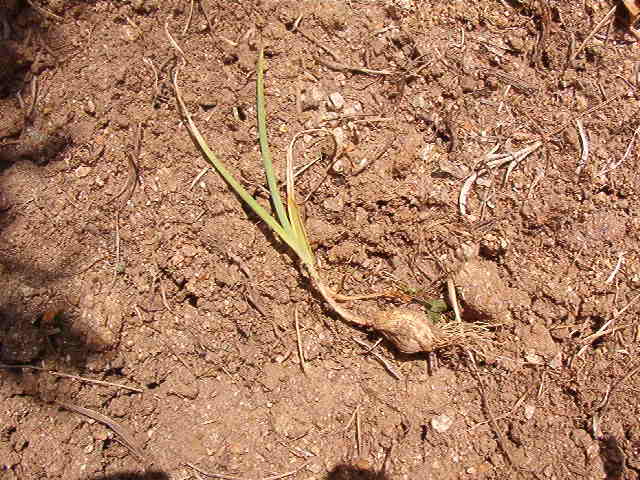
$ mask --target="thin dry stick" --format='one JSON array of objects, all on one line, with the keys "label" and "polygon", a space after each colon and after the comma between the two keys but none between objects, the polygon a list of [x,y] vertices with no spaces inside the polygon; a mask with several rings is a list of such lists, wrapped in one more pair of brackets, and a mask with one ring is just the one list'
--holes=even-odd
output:
[{"label": "thin dry stick", "polygon": [[510,164],[507,171],[508,175],[519,163],[532,153],[539,149],[542,145],[542,141],[537,141],[532,144],[516,152],[505,154],[494,154],[495,149],[486,156],[486,161],[485,166],[469,175],[463,184],[459,195],[458,204],[461,216],[467,215],[467,210],[466,206],[469,193],[473,185],[476,181],[478,177],[484,175],[494,169]]},{"label": "thin dry stick", "polygon": [[[224,480],[244,480],[243,478],[237,477],[221,474],[209,472],[203,470],[190,463],[185,463],[185,465],[191,468],[198,473],[206,477]],[[273,476],[264,477],[260,480],[277,480],[288,477],[294,475],[307,466],[310,462],[307,462],[302,465],[296,469],[282,474],[273,475]]]},{"label": "thin dry stick", "polygon": [[359,456],[361,456],[361,433],[360,412],[360,406],[359,404],[355,411],[356,421],[356,444],[358,455]]},{"label": "thin dry stick", "polygon": [[504,439],[504,434],[498,425],[489,408],[487,400],[483,381],[479,374],[473,354],[469,351],[466,351],[467,355],[470,360],[470,364],[475,377],[478,381],[482,405],[488,417],[497,439],[499,445],[510,465],[514,469],[519,473],[516,467],[516,464],[511,456],[511,452]]},{"label": "thin dry stick", "polygon": [[582,151],[580,160],[576,169],[576,174],[580,174],[584,168],[586,166],[589,154],[589,141],[588,136],[585,130],[582,120],[579,119],[575,121],[579,134],[581,141],[581,147]]},{"label": "thin dry stick", "polygon": [[144,393],[144,390],[137,388],[119,384],[98,380],[78,376],[54,371],[40,367],[25,365],[12,365],[0,364],[0,368],[7,369],[19,368],[24,369],[28,369],[46,372],[51,375],[61,377],[73,379],[89,383],[120,388],[140,393]]},{"label": "thin dry stick", "polygon": [[[609,331],[606,330],[614,321],[622,315],[633,305],[640,299],[640,294],[635,297],[624,307],[619,311],[614,314],[612,318],[603,325],[598,331],[593,334],[586,337],[579,342],[586,346],[591,343],[598,338],[609,333],[629,327],[630,325],[625,326],[616,328]],[[584,347],[582,348],[578,355],[583,351]]]},{"label": "thin dry stick", "polygon": [[152,105],[155,104],[155,101],[159,94],[160,93],[158,85],[159,81],[159,77],[158,72],[152,60],[144,56],[143,61],[143,62],[151,67],[154,77],[154,84],[152,101]]},{"label": "thin dry stick", "polygon": [[209,167],[205,167],[194,179],[191,184],[189,188],[191,191],[198,182],[210,169]]},{"label": "thin dry stick", "polygon": [[620,379],[614,384],[608,388],[604,398],[599,407],[597,408],[592,417],[592,433],[596,439],[601,439],[602,435],[600,429],[600,422],[605,415],[612,395],[620,385],[630,377],[635,375],[640,369],[640,364],[638,364],[630,370]]},{"label": "thin dry stick", "polygon": [[455,315],[456,321],[461,322],[462,320],[461,313],[458,301],[454,282],[452,277],[450,275],[447,279],[447,290],[449,299]]},{"label": "thin dry stick", "polygon": [[208,27],[209,34],[215,46],[219,49],[222,48],[218,45],[219,43],[215,36],[215,28],[210,19],[208,13],[205,8],[202,0],[198,0],[199,6],[202,12]]},{"label": "thin dry stick", "polygon": [[210,478],[214,478],[224,480],[244,480],[243,478],[230,476],[222,474],[214,473],[205,471],[201,469],[190,463],[185,463],[185,465],[189,467],[201,475],[203,475]]},{"label": "thin dry stick", "polygon": [[355,421],[356,413],[359,407],[359,404],[354,410],[347,424],[343,429],[343,433],[346,433],[350,428],[354,421]]},{"label": "thin dry stick", "polygon": [[183,51],[174,39],[169,31],[168,23],[168,19],[165,23],[164,27],[166,35],[168,38],[172,46],[180,55],[180,56],[185,63],[187,63],[186,55],[185,55]]},{"label": "thin dry stick", "polygon": [[303,16],[302,12],[296,19],[293,24],[291,30],[292,32],[296,32],[303,17]]},{"label": "thin dry stick", "polygon": [[402,380],[402,376],[396,372],[389,362],[376,352],[371,350],[373,347],[365,342],[355,337],[352,337],[353,340],[360,345],[368,350],[365,354],[369,353],[375,357],[385,368],[392,376],[398,380]]},{"label": "thin dry stick", "polygon": [[607,167],[602,169],[599,176],[603,176],[604,174],[609,172],[620,166],[627,158],[630,154],[636,137],[640,131],[640,126],[638,126],[634,132],[625,152],[621,160],[617,161],[619,162],[612,163]]},{"label": "thin dry stick", "polygon": [[29,121],[33,121],[34,117],[35,108],[38,100],[39,94],[39,86],[38,77],[34,76],[31,82],[31,94],[32,98],[30,107],[26,114],[26,119]]},{"label": "thin dry stick", "polygon": [[617,7],[615,4],[592,30],[580,46],[574,53],[571,57],[571,62],[573,62],[585,47],[587,44],[600,29],[609,19],[615,12]]},{"label": "thin dry stick", "polygon": [[[327,134],[333,139],[333,155],[323,178],[319,183],[305,198],[302,203],[306,203],[310,197],[322,184],[329,174],[330,170],[338,159],[340,155],[339,151],[340,147],[339,143],[334,133],[328,129],[321,128],[317,129],[311,129],[305,130],[296,134],[289,144],[287,151],[287,160],[293,164],[293,150],[295,143],[299,137],[306,134],[315,132]],[[311,163],[303,167],[296,172],[296,176],[300,174],[316,162],[311,162]]]},{"label": "thin dry stick", "polygon": [[123,444],[142,462],[152,466],[153,461],[147,456],[139,445],[135,438],[126,428],[110,418],[100,413],[93,410],[71,404],[55,401],[56,404],[70,411],[84,415],[105,425],[115,432],[121,439]]},{"label": "thin dry stick", "polygon": [[192,21],[194,9],[194,0],[191,0],[190,3],[189,13],[188,16],[187,21],[183,30],[182,34],[185,35],[190,27]]},{"label": "thin dry stick", "polygon": [[382,342],[383,338],[384,337],[380,337],[369,349],[364,352],[363,351],[363,355],[366,355],[370,353]]},{"label": "thin dry stick", "polygon": [[296,469],[282,474],[273,475],[273,476],[264,477],[260,480],[277,480],[291,476],[295,475],[309,464],[309,462],[307,462],[302,465]]},{"label": "thin dry stick", "polygon": [[305,358],[304,357],[303,346],[300,332],[298,315],[297,304],[294,308],[294,317],[298,350],[300,366],[304,374],[307,374]]},{"label": "thin dry stick", "polygon": [[611,284],[614,280],[615,277],[619,271],[624,261],[624,252],[623,252],[618,255],[618,259],[616,264],[614,268],[611,272],[605,283],[607,284]]},{"label": "thin dry stick", "polygon": [[167,300],[166,293],[161,280],[159,283],[163,304],[167,310],[168,311],[175,316],[176,315],[174,311],[171,308]]},{"label": "thin dry stick", "polygon": [[47,17],[60,21],[63,21],[63,18],[47,10],[41,6],[36,4],[31,0],[27,0],[27,2],[33,9],[37,11],[44,16]]}]

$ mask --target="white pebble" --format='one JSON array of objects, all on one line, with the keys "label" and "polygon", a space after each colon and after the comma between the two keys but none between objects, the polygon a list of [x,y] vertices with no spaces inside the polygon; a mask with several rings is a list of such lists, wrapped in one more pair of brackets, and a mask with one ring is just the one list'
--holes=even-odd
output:
[{"label": "white pebble", "polygon": [[345,102],[343,96],[338,92],[334,92],[329,95],[329,99],[331,103],[331,105],[335,111],[341,111],[344,106]]},{"label": "white pebble", "polygon": [[447,431],[452,426],[453,422],[452,418],[444,414],[431,418],[431,426],[435,431],[439,433],[443,433]]},{"label": "white pebble", "polygon": [[527,420],[530,420],[533,416],[535,412],[536,408],[535,406],[527,404],[524,408],[524,415]]},{"label": "white pebble", "polygon": [[76,169],[75,173],[78,178],[83,178],[89,175],[91,171],[91,168],[87,166],[81,166]]}]

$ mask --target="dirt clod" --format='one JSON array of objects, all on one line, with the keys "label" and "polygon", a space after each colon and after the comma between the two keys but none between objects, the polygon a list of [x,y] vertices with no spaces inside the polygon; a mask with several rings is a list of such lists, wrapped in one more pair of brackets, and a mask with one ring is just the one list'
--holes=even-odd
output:
[{"label": "dirt clod", "polygon": [[511,289],[507,287],[499,274],[495,263],[480,259],[471,259],[464,262],[454,276],[454,282],[459,292],[463,307],[463,316],[470,321],[479,321],[497,324],[509,324],[513,321],[509,310],[513,297]]}]

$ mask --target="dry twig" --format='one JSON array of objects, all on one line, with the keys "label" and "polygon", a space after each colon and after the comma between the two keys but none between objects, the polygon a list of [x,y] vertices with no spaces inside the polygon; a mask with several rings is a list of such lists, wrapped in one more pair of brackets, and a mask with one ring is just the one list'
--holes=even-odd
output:
[{"label": "dry twig", "polygon": [[540,140],[516,152],[505,154],[495,154],[495,149],[487,155],[485,163],[479,170],[477,170],[467,177],[459,194],[459,208],[461,215],[465,216],[467,212],[466,204],[468,195],[473,185],[476,181],[478,177],[486,174],[490,171],[508,164],[507,177],[510,172],[524,159],[532,153],[539,149],[542,144]]},{"label": "dry twig", "polygon": [[296,333],[297,342],[299,358],[300,366],[304,374],[307,374],[306,365],[303,348],[303,344],[302,342],[299,324],[297,305],[294,308],[294,318]]},{"label": "dry twig", "polygon": [[187,63],[187,61],[185,53],[174,39],[169,30],[168,23],[168,19],[165,23],[164,27],[166,36],[167,36],[169,41],[172,46],[179,54],[181,59],[186,63]]},{"label": "dry twig", "polygon": [[35,3],[31,0],[27,0],[27,3],[35,10],[44,16],[58,21],[62,21],[65,20],[61,17],[47,10],[41,6]]},{"label": "dry twig", "polygon": [[361,340],[355,337],[352,337],[354,341],[363,347],[368,350],[363,354],[370,354],[374,356],[385,368],[395,379],[400,380],[403,378],[399,373],[398,374],[388,361],[379,354],[373,350],[375,346],[372,346]]},{"label": "dry twig", "polygon": [[110,418],[100,413],[93,410],[71,404],[55,401],[56,404],[70,411],[84,415],[109,427],[115,433],[119,436],[122,442],[140,461],[149,465],[153,465],[153,462],[139,445],[134,436],[126,428]]},{"label": "dry twig", "polygon": [[602,433],[600,428],[601,422],[605,415],[610,402],[610,400],[613,394],[619,387],[623,383],[630,377],[634,376],[640,369],[640,364],[638,364],[632,368],[621,378],[615,383],[608,387],[602,402],[593,414],[591,419],[592,431],[594,438],[599,440],[603,438]]},{"label": "dry twig", "polygon": [[461,322],[462,320],[461,313],[457,297],[457,294],[453,278],[450,275],[447,279],[447,291],[451,306],[453,308],[456,321]]},{"label": "dry twig", "polygon": [[576,169],[576,174],[580,175],[585,166],[586,166],[589,154],[589,141],[588,136],[583,124],[582,120],[579,119],[575,121],[577,128],[581,141],[581,147],[582,151],[580,160]]},{"label": "dry twig", "polygon": [[332,70],[341,71],[348,71],[356,73],[361,73],[369,75],[382,75],[384,76],[393,75],[393,72],[386,70],[373,70],[363,67],[351,66],[344,64],[340,58],[328,47],[318,41],[310,35],[299,29],[296,31],[302,35],[302,36],[327,53],[333,58],[333,61],[327,60],[318,56],[313,57],[317,62]]},{"label": "dry twig", "polygon": [[144,393],[142,389],[125,385],[83,377],[65,373],[50,370],[45,368],[28,365],[14,365],[0,364],[0,368],[7,369],[19,368],[24,369],[28,369],[42,371],[54,376],[73,379],[88,383],[125,389],[139,393]]},{"label": "dry twig", "polygon": [[495,434],[499,446],[512,468],[519,473],[511,453],[511,449],[508,447],[504,438],[504,434],[492,414],[487,401],[484,383],[478,371],[476,364],[475,359],[470,351],[466,351],[467,355],[470,361],[471,370],[478,381],[480,394],[483,407],[488,417]]},{"label": "dry twig", "polygon": [[615,4],[596,25],[588,35],[580,46],[573,54],[570,59],[572,63],[587,45],[587,44],[600,29],[614,14],[617,7]]},{"label": "dry twig", "polygon": [[141,150],[142,128],[142,124],[138,123],[134,141],[133,153],[127,151],[126,155],[128,162],[128,177],[126,183],[118,193],[101,206],[104,207],[110,204],[114,201],[122,196],[126,192],[124,199],[116,211],[119,212],[123,209],[131,198],[139,181],[138,173],[139,174],[137,162],[139,158]]}]

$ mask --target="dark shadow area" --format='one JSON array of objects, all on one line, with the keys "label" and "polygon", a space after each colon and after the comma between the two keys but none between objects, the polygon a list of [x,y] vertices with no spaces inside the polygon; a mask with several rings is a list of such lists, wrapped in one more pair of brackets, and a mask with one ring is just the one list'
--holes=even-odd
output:
[{"label": "dark shadow area", "polygon": [[[0,245],[0,288],[2,295],[0,302],[0,363],[6,366],[17,365],[43,366],[42,361],[46,362],[46,369],[81,375],[89,360],[99,360],[98,364],[105,365],[105,374],[118,375],[118,371],[107,371],[119,353],[105,344],[101,336],[81,321],[76,321],[79,314],[77,306],[71,303],[64,292],[56,292],[53,286],[61,279],[77,273],[78,256],[72,251],[59,253],[58,259],[53,259],[51,268],[42,269],[16,258],[21,253],[6,245]],[[42,390],[38,382],[34,383],[34,377],[43,378],[50,374],[36,370],[17,368],[0,368],[0,380],[6,393],[31,396],[37,401],[57,401],[70,402],[69,398],[57,398],[51,390]],[[0,230],[13,221],[10,208],[4,211],[0,209]],[[64,380],[60,379],[57,383],[63,384]]]},{"label": "dark shadow area", "polygon": [[616,437],[612,435],[607,435],[599,442],[600,446],[599,453],[602,460],[607,480],[620,480],[624,478],[625,468],[625,456]]},{"label": "dark shadow area", "polygon": [[165,472],[157,471],[150,471],[145,473],[129,472],[122,472],[114,474],[108,475],[102,475],[98,476],[88,477],[84,480],[168,480],[169,476]]},{"label": "dark shadow area", "polygon": [[61,128],[53,126],[38,114],[37,102],[44,95],[38,81],[39,75],[45,71],[53,69],[60,63],[64,42],[53,22],[47,20],[42,13],[35,10],[25,1],[0,2],[0,110],[2,114],[0,121],[0,169],[4,164],[25,158],[30,159],[37,163],[45,163],[61,151],[68,143],[69,135]]},{"label": "dark shadow area", "polygon": [[[29,160],[38,165],[54,159],[69,143],[68,136],[63,127],[52,126],[47,116],[42,114],[39,100],[46,97],[47,86],[38,80],[41,74],[58,66],[70,52],[59,27],[61,19],[22,0],[0,1],[0,173],[18,160]],[[82,369],[90,355],[102,354],[103,346],[99,345],[98,335],[90,331],[81,331],[72,326],[71,318],[64,316],[65,308],[72,309],[68,304],[52,319],[45,318],[56,296],[46,289],[54,282],[77,270],[74,264],[76,255],[59,255],[49,270],[42,270],[21,260],[19,254],[9,246],[0,245],[0,279],[5,290],[0,308],[0,364],[35,364],[48,359],[52,364],[63,363],[66,368]],[[19,214],[15,202],[0,184],[0,232],[10,225]],[[0,378],[9,378],[20,384],[22,375],[20,369],[0,369]],[[74,5],[87,2],[68,2]],[[11,181],[2,176],[1,181]],[[28,392],[37,397],[37,392]]]},{"label": "dark shadow area", "polygon": [[614,25],[617,31],[625,33],[630,31],[631,27],[636,29],[640,27],[640,18],[632,18],[629,11],[622,0],[618,0],[616,3],[617,8],[615,14]]},{"label": "dark shadow area", "polygon": [[349,465],[343,464],[337,466],[327,474],[326,480],[389,480],[389,477],[383,472],[377,472],[370,470],[356,467]]},{"label": "dark shadow area", "polygon": [[49,161],[57,156],[69,143],[69,136],[64,130],[60,129],[49,131],[31,125],[22,129],[22,133],[19,139],[0,144],[0,169],[8,167],[12,163],[19,160],[28,159],[39,165],[45,164]]},{"label": "dark shadow area", "polygon": [[[1,305],[0,310],[0,363],[7,366],[12,365],[41,365],[41,361],[47,361],[53,370],[58,362],[64,359],[64,368],[82,369],[90,357],[101,354],[109,356],[110,352],[101,352],[104,346],[93,332],[73,326],[70,319],[64,310],[58,311],[53,310],[34,312],[16,305]],[[8,373],[18,379],[20,375],[21,369],[2,368],[1,372]]]}]

